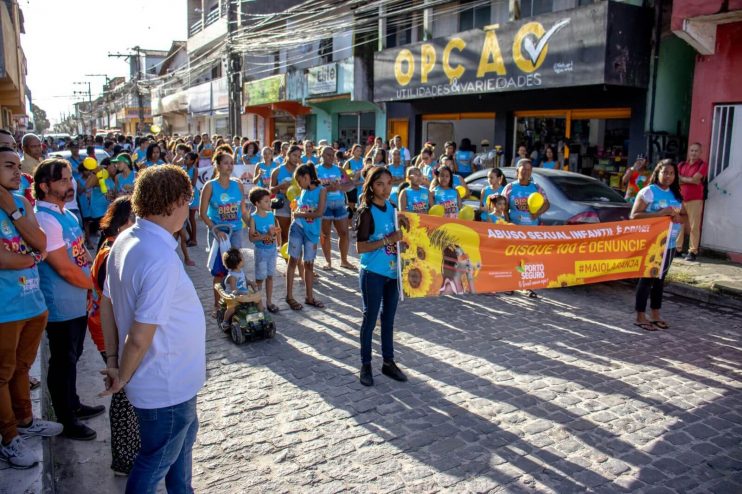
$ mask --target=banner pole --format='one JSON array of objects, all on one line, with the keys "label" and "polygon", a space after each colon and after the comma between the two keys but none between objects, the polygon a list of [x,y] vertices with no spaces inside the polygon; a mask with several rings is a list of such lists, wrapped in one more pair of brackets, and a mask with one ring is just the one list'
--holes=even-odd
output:
[{"label": "banner pole", "polygon": [[[396,245],[397,255],[397,263],[398,285],[398,289],[399,297],[400,301],[404,301],[404,294],[402,288],[402,280],[401,259],[399,241]],[[399,230],[399,225],[398,216],[399,212],[395,208],[394,215],[394,219],[395,231]]]}]

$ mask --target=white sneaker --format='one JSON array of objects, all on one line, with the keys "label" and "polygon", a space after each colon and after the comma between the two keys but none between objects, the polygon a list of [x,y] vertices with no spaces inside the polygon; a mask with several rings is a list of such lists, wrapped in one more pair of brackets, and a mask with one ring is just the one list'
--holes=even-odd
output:
[{"label": "white sneaker", "polygon": [[33,454],[29,448],[25,445],[20,436],[16,436],[7,446],[0,443],[0,458],[8,463],[11,467],[21,469],[31,468],[38,463],[38,459]]},{"label": "white sneaker", "polygon": [[33,436],[52,437],[61,434],[63,430],[63,425],[55,422],[47,421],[36,418],[34,418],[31,424],[27,427],[17,426],[18,433],[23,436]]}]

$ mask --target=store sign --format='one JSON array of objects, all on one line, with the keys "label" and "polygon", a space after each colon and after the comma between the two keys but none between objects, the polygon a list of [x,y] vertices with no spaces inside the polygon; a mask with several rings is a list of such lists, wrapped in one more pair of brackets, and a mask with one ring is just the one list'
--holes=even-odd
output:
[{"label": "store sign", "polygon": [[310,96],[314,95],[332,93],[337,92],[337,84],[338,80],[337,73],[337,64],[333,63],[308,69],[307,79],[308,83],[308,92]]},{"label": "store sign", "polygon": [[611,84],[646,87],[649,56],[647,45],[651,24],[643,18],[644,10],[638,7],[610,2],[602,2],[585,7],[490,27],[485,31],[477,29],[442,38],[382,51],[375,54],[374,69],[375,73],[374,96],[375,101],[389,101],[457,95],[601,84]]},{"label": "store sign", "polygon": [[264,78],[259,80],[246,82],[243,87],[244,105],[250,106],[273,103],[284,99],[285,89],[285,74]]}]

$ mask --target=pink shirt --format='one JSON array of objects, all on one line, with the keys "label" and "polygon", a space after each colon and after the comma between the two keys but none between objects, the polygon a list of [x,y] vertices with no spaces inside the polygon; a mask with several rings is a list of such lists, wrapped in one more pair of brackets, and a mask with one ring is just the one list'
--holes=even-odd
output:
[{"label": "pink shirt", "polygon": [[[681,162],[678,166],[679,172],[681,177],[691,178],[699,172],[704,178],[708,176],[708,165],[701,158],[693,163]],[[685,184],[681,183],[680,187],[684,202],[685,201],[703,200],[703,183],[695,184]]]}]

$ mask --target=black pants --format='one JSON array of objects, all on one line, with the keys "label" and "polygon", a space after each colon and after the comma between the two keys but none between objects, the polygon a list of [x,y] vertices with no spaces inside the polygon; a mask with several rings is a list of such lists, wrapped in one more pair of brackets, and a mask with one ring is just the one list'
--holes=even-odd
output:
[{"label": "black pants", "polygon": [[74,411],[80,407],[80,401],[76,389],[77,363],[82,353],[87,327],[87,316],[60,322],[48,322],[46,329],[49,342],[50,358],[48,371],[47,382],[54,410],[58,421],[63,424],[69,424],[75,422]]},{"label": "black pants", "polygon": [[663,294],[664,282],[675,254],[675,249],[671,248],[667,251],[665,264],[660,278],[640,278],[636,289],[635,312],[646,312],[647,300],[650,299],[650,308],[654,310],[661,309]]}]

